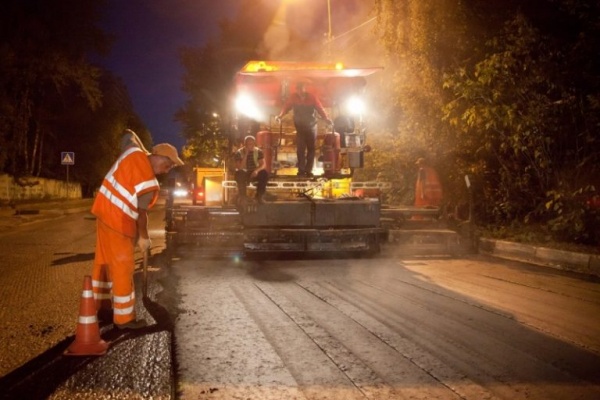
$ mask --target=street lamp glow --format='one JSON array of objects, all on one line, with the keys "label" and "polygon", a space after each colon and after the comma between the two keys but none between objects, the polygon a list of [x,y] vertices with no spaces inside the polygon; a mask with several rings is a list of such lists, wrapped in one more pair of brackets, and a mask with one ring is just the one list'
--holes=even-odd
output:
[{"label": "street lamp glow", "polygon": [[332,30],[331,19],[331,7],[330,0],[327,0],[328,21],[328,25],[327,46],[327,58],[331,58],[332,54],[331,53]]},{"label": "street lamp glow", "polygon": [[328,18],[328,42],[331,42],[332,36],[331,16],[331,7],[330,0],[327,0]]}]

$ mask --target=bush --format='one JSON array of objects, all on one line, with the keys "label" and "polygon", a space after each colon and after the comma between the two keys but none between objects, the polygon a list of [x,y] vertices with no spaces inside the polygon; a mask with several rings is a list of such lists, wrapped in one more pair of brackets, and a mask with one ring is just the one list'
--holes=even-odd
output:
[{"label": "bush", "polygon": [[549,199],[545,204],[545,214],[547,218],[547,224],[555,239],[561,241],[567,241],[580,244],[589,245],[600,244],[600,207],[598,203],[599,196],[592,185],[579,189],[574,192],[552,190],[548,194]]}]

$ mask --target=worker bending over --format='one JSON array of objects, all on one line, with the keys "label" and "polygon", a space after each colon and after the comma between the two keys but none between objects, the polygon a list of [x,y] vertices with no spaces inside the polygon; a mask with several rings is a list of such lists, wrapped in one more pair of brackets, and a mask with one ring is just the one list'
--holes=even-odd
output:
[{"label": "worker bending over", "polygon": [[122,142],[123,151],[106,175],[95,199],[91,210],[97,221],[97,234],[95,258],[92,274],[92,283],[99,319],[105,321],[112,320],[118,329],[138,329],[147,325],[144,319],[136,319],[135,308],[135,293],[133,275],[135,266],[134,255],[136,242],[141,252],[150,250],[151,242],[148,232],[148,211],[156,202],[160,190],[156,175],[168,173],[173,167],[183,165],[183,161],[179,158],[176,150],[172,145],[165,143],[154,146],[151,153],[147,152],[134,131],[126,130]]}]

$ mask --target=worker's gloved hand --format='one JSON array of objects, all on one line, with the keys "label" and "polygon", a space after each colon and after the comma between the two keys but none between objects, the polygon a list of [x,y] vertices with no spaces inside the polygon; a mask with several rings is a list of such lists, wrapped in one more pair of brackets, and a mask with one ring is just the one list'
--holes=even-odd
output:
[{"label": "worker's gloved hand", "polygon": [[277,115],[279,116],[275,116],[275,119],[277,123],[281,123],[281,116]]},{"label": "worker's gloved hand", "polygon": [[149,250],[152,244],[150,239],[148,238],[142,238],[140,237],[137,242],[139,249],[143,252]]}]

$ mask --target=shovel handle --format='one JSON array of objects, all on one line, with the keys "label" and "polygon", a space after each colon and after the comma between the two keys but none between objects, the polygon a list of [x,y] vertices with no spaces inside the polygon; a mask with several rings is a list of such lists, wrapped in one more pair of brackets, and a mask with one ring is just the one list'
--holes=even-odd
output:
[{"label": "shovel handle", "polygon": [[143,262],[142,266],[143,270],[143,296],[146,297],[147,295],[148,280],[147,277],[148,261],[150,250],[151,249],[146,249],[148,250],[143,251]]}]

